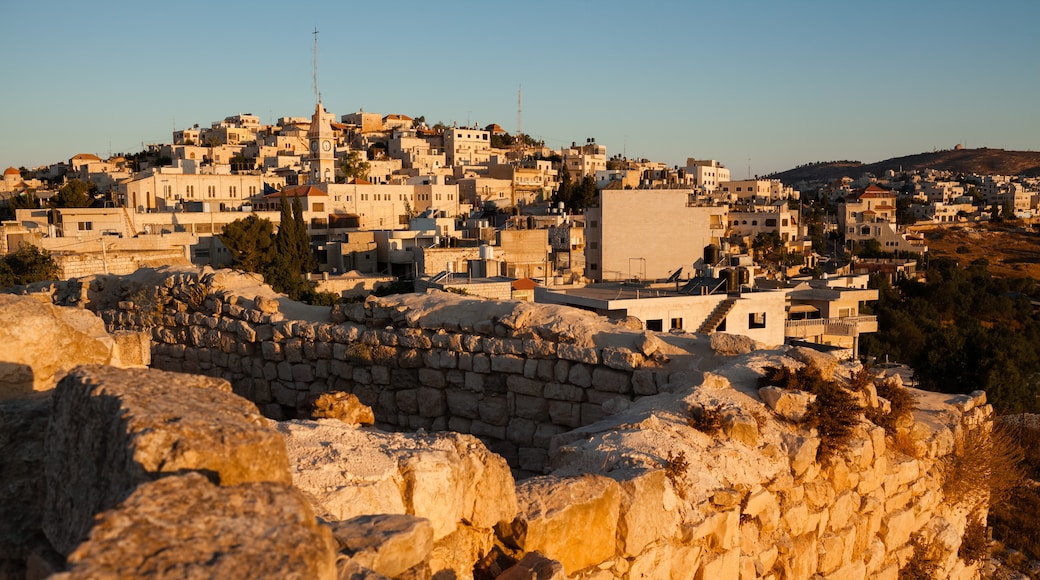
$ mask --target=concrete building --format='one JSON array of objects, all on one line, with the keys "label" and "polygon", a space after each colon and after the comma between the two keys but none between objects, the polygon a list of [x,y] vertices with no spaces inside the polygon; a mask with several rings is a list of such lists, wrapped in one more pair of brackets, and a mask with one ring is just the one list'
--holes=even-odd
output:
[{"label": "concrete building", "polygon": [[444,148],[448,165],[452,166],[461,165],[476,165],[488,163],[490,156],[490,131],[474,128],[449,128],[444,130],[443,135]]},{"label": "concrete building", "polygon": [[728,221],[728,208],[724,206],[705,206],[694,203],[695,193],[691,190],[605,190],[600,193],[599,208],[589,208],[586,212],[586,277],[598,281],[633,279],[647,280],[664,279],[681,266],[689,266],[702,257],[705,247],[713,244],[718,245],[725,234]]},{"label": "concrete building", "polygon": [[249,199],[264,192],[264,177],[258,174],[245,173],[207,174],[185,172],[182,167],[164,167],[151,168],[136,174],[129,180],[119,183],[116,189],[117,202],[138,213],[184,210],[186,204],[194,202],[208,204],[214,211],[237,210],[249,205]]},{"label": "concrete building", "polygon": [[692,158],[688,158],[686,163],[685,172],[692,177],[694,187],[706,192],[713,192],[719,187],[720,183],[730,181],[730,170],[721,163],[715,160],[699,160]]},{"label": "concrete building", "polygon": [[605,146],[597,144],[594,139],[589,138],[584,145],[579,146],[573,142],[571,148],[562,148],[561,153],[564,170],[568,172],[572,181],[582,180],[586,175],[595,177],[597,171],[606,171],[607,151]]},{"label": "concrete building", "polygon": [[799,195],[797,191],[777,180],[752,179],[750,180],[728,181],[720,182],[716,194],[726,201],[733,202],[740,202],[744,201],[757,205],[771,205],[791,199],[797,199]]},{"label": "concrete building", "polygon": [[677,292],[672,285],[630,286],[613,282],[580,288],[539,288],[535,290],[536,301],[541,303],[562,304],[592,311],[614,320],[623,320],[629,317],[638,318],[645,330],[658,331],[680,330],[699,333],[722,332],[746,336],[770,346],[783,345],[785,336],[785,293],[781,291],[768,291],[727,294],[688,295]]},{"label": "concrete building", "polygon": [[845,236],[846,244],[851,244],[872,239],[880,242],[882,251],[891,252],[901,252],[923,253],[927,251],[927,246],[922,238],[907,234],[896,222],[895,193],[875,185],[870,185],[853,198],[840,205],[838,215],[839,227]]}]

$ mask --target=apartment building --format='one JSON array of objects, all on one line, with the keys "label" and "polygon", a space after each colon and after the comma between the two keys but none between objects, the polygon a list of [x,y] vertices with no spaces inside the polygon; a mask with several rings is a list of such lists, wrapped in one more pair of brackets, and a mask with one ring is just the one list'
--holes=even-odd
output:
[{"label": "apartment building", "polygon": [[723,181],[719,183],[715,193],[720,198],[730,202],[738,202],[745,201],[753,204],[768,205],[798,198],[799,192],[777,180],[753,179],[751,180]]},{"label": "apartment building", "polygon": [[443,131],[443,141],[448,166],[486,164],[490,159],[490,131],[474,128],[450,128]]},{"label": "apartment building", "polygon": [[877,240],[881,245],[882,250],[888,252],[904,252],[923,253],[927,251],[927,246],[922,238],[909,236],[896,222],[896,197],[894,193],[876,185],[871,185],[839,206],[838,217],[839,227],[845,236],[846,243],[851,244],[871,239]]},{"label": "apartment building", "polygon": [[730,170],[723,164],[715,160],[698,160],[694,158],[688,158],[684,169],[687,174],[691,176],[694,187],[706,192],[712,192],[716,190],[722,182],[726,182],[730,181]]},{"label": "apartment building", "polygon": [[184,204],[195,202],[208,204],[214,211],[236,210],[250,203],[249,199],[264,192],[264,180],[262,175],[245,173],[213,173],[209,174],[185,172],[182,167],[174,166],[155,167],[138,173],[117,185],[117,202],[139,213],[162,211],[175,211],[184,209]]},{"label": "apartment building", "polygon": [[595,177],[596,171],[606,171],[607,151],[605,146],[597,144],[593,138],[588,138],[586,143],[579,146],[573,141],[571,147],[562,149],[561,154],[563,167],[568,173],[572,181],[582,180],[586,175]]},{"label": "apartment building", "polygon": [[729,208],[725,206],[702,205],[695,202],[696,194],[693,190],[658,189],[654,190],[601,190],[599,207],[586,210],[585,252],[587,277],[597,281],[633,279],[649,280],[666,278],[681,266],[689,266],[702,257],[705,247],[712,244],[718,245],[725,235]]},{"label": "apartment building", "polygon": [[781,203],[773,206],[755,206],[747,209],[731,207],[729,214],[730,234],[752,239],[762,233],[777,232],[784,243],[800,240],[800,235],[798,210],[792,210],[785,204]]}]

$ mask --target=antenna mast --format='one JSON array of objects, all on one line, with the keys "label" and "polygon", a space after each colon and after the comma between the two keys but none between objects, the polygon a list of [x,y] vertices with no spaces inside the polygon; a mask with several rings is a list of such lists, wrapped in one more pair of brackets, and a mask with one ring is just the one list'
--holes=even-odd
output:
[{"label": "antenna mast", "polygon": [[316,102],[320,102],[320,94],[318,88],[318,30],[315,26],[313,33],[314,38],[313,51],[313,86]]},{"label": "antenna mast", "polygon": [[522,138],[523,134],[522,129],[522,86],[518,86],[518,104],[517,115],[516,134],[514,138],[514,146],[516,159],[517,163],[521,161],[523,156],[524,146]]}]

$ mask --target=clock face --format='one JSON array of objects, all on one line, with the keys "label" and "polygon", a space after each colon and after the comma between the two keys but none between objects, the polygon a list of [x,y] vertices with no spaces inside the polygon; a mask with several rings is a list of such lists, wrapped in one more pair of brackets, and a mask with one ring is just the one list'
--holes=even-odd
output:
[{"label": "clock face", "polygon": [[312,143],[311,141],[311,150],[313,151],[317,151],[318,147],[318,143],[317,141],[313,141]]},{"label": "clock face", "polygon": [[330,151],[332,146],[330,142],[326,140],[322,142],[322,147],[324,151]]}]

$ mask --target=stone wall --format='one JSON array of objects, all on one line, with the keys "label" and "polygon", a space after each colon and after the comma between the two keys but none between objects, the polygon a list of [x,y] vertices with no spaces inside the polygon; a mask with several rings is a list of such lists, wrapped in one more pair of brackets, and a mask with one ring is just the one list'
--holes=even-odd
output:
[{"label": "stone wall", "polygon": [[287,320],[275,300],[214,289],[197,276],[184,276],[161,286],[159,301],[144,305],[122,299],[115,309],[101,309],[101,315],[110,329],[151,329],[153,341],[152,366],[163,370],[205,374],[229,379],[238,393],[258,404],[270,418],[293,418],[312,396],[328,391],[350,391],[374,409],[378,424],[392,428],[458,431],[479,436],[514,465],[539,473],[543,470],[551,436],[601,419],[611,409],[640,396],[655,394],[670,374],[652,363],[659,343],[653,336],[602,323],[592,314],[579,316],[579,330],[588,335],[600,325],[600,332],[611,332],[611,343],[598,344],[587,336],[568,336],[524,321],[533,310],[573,312],[570,308],[487,301],[437,292],[442,323],[414,316],[415,310],[396,296],[343,306],[330,314],[329,322]]},{"label": "stone wall", "polygon": [[[87,300],[113,329],[149,328],[155,345],[152,366],[229,377],[236,392],[256,401],[267,416],[294,417],[312,396],[328,390],[347,390],[373,406],[378,424],[415,433],[387,433],[326,422],[282,421],[293,484],[332,526],[341,548],[371,536],[422,547],[423,555],[407,560],[466,579],[479,561],[486,576],[529,577],[510,565],[549,571],[542,577],[595,579],[676,578],[895,578],[912,564],[933,566],[944,578],[977,578],[980,566],[959,557],[971,520],[987,515],[986,492],[957,493],[952,464],[978,460],[958,451],[968,436],[988,434],[992,413],[982,392],[959,396],[913,391],[918,406],[887,431],[860,414],[850,419],[851,437],[830,454],[821,452],[822,434],[801,420],[814,395],[757,384],[767,367],[815,365],[826,378],[848,386],[856,366],[801,347],[759,351],[753,342],[726,335],[689,337],[629,331],[587,314],[536,305],[472,299],[445,293],[377,299],[331,311],[303,308],[226,272],[158,273],[155,297],[129,304],[146,280],[97,279],[49,289],[55,302]],[[537,474],[515,485],[515,509],[503,469],[475,438],[440,431],[463,431],[477,435],[515,466]],[[889,405],[870,384],[854,393],[863,408],[883,412]],[[146,410],[162,398],[123,389],[118,396]],[[102,547],[82,552],[102,559],[108,536],[98,532]],[[475,488],[496,488],[492,498],[474,496]],[[377,566],[371,553],[350,565]],[[55,409],[89,409],[90,403],[55,405]],[[715,413],[715,424],[699,422],[707,410]],[[83,445],[67,433],[55,441]],[[57,528],[53,537],[69,539],[69,529]],[[79,485],[69,493],[89,493],[89,486]],[[123,469],[123,479],[141,474]]]},{"label": "stone wall", "polygon": [[108,273],[122,275],[130,274],[142,267],[152,264],[164,264],[189,263],[182,250],[143,250],[131,252],[115,251],[110,251],[103,253],[99,251],[88,253],[83,252],[66,254],[58,252],[52,254],[59,268],[63,278],[77,278],[97,274]]}]

